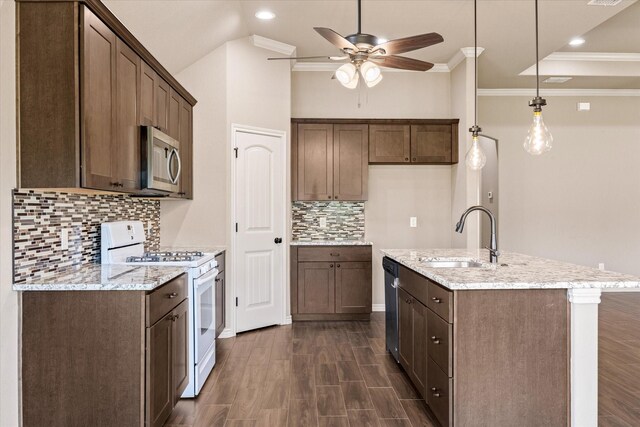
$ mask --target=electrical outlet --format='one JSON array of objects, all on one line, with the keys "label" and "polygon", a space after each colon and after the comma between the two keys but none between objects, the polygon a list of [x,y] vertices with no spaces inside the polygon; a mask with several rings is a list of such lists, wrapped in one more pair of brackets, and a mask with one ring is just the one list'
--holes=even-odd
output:
[{"label": "electrical outlet", "polygon": [[68,250],[69,231],[67,228],[63,228],[60,232],[60,236],[61,250]]},{"label": "electrical outlet", "polygon": [[325,217],[319,217],[319,226],[322,228],[326,228],[327,226],[327,218]]},{"label": "electrical outlet", "polygon": [[417,217],[410,217],[410,227],[414,228],[417,227]]},{"label": "electrical outlet", "polygon": [[598,265],[598,269],[602,271],[605,271],[605,264],[603,263],[599,263]]}]

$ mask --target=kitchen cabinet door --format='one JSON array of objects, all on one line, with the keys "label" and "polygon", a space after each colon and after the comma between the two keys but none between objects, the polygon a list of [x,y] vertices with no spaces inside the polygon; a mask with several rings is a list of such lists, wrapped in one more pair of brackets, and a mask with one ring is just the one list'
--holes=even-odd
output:
[{"label": "kitchen cabinet door", "polygon": [[169,113],[170,95],[171,89],[168,83],[160,77],[157,76],[155,88],[155,125],[163,132],[168,134],[169,130]]},{"label": "kitchen cabinet door", "polygon": [[82,94],[82,108],[83,114],[81,126],[82,138],[82,187],[107,190],[117,190],[115,163],[111,159],[116,146],[116,35],[98,18],[85,6],[83,10],[82,33],[82,51],[81,68],[83,89]]},{"label": "kitchen cabinet door", "polygon": [[411,163],[442,164],[452,164],[452,125],[411,125]]},{"label": "kitchen cabinet door", "polygon": [[298,266],[298,313],[335,313],[335,270],[334,263],[326,262],[300,262]]},{"label": "kitchen cabinet door", "polygon": [[413,346],[411,366],[411,375],[414,379],[414,383],[424,398],[427,376],[427,308],[417,300],[413,299],[411,306],[412,340]]},{"label": "kitchen cabinet door", "polygon": [[116,180],[121,191],[134,191],[140,189],[140,142],[139,115],[140,75],[141,61],[138,55],[119,39],[116,39],[116,130],[115,149],[111,156]]},{"label": "kitchen cabinet door", "polygon": [[140,75],[140,110],[139,114],[141,126],[153,126],[157,125],[155,112],[156,104],[156,90],[158,77],[154,70],[145,62],[141,60]]},{"label": "kitchen cabinet door", "polygon": [[215,311],[216,321],[215,332],[216,338],[221,334],[225,327],[226,311],[226,305],[225,274],[223,270],[215,277],[215,285],[216,289],[215,296],[216,300],[215,305]]},{"label": "kitchen cabinet door", "polygon": [[409,125],[372,125],[369,125],[369,164],[402,163],[409,163],[411,154],[411,133]]},{"label": "kitchen cabinet door", "polygon": [[145,403],[147,424],[151,427],[162,427],[172,410],[174,397],[172,359],[173,349],[172,342],[173,314],[169,313],[162,318],[152,326],[146,330],[146,386]]},{"label": "kitchen cabinet door", "polygon": [[400,362],[406,372],[412,372],[413,348],[413,332],[412,309],[411,304],[413,299],[408,293],[401,289],[398,289],[398,312],[399,353]]},{"label": "kitchen cabinet door", "polygon": [[370,313],[372,309],[372,287],[371,266],[371,262],[341,262],[336,264],[335,285],[335,301],[336,313]]},{"label": "kitchen cabinet door", "polygon": [[297,157],[298,161],[297,176],[297,185],[298,191],[297,200],[333,200],[333,124],[299,124],[297,134]]},{"label": "kitchen cabinet door", "polygon": [[180,143],[180,153],[182,165],[182,170],[180,178],[180,192],[179,196],[188,199],[193,199],[193,125],[192,106],[185,100],[181,98],[180,108],[179,125],[180,130],[178,139]]},{"label": "kitchen cabinet door", "polygon": [[180,128],[180,120],[182,99],[181,99],[180,95],[171,88],[169,94],[168,113],[168,117],[167,121],[168,125],[168,135],[180,142],[181,133]]},{"label": "kitchen cabinet door", "polygon": [[356,124],[334,125],[333,164],[333,200],[366,201],[368,192],[368,152],[369,148],[368,135],[368,125]]},{"label": "kitchen cabinet door", "polygon": [[188,356],[189,346],[188,300],[186,299],[172,311],[172,330],[171,334],[172,350],[172,372],[173,395],[172,408],[177,403],[189,382]]}]

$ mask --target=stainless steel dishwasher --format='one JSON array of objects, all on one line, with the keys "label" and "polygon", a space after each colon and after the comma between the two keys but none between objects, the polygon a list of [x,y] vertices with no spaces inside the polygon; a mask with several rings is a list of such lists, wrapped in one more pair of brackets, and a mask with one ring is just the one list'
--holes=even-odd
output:
[{"label": "stainless steel dishwasher", "polygon": [[385,305],[386,347],[397,361],[399,361],[398,348],[398,289],[398,264],[388,257],[384,257],[382,262],[385,275]]}]

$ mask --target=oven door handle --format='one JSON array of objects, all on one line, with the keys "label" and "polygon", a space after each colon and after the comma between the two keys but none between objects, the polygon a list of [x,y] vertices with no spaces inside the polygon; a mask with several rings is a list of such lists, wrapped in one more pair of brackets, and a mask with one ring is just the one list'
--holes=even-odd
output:
[{"label": "oven door handle", "polygon": [[[177,184],[179,178],[181,173],[181,160],[177,149],[175,148],[174,147],[168,157],[167,164],[167,169],[170,180],[172,184]],[[172,156],[174,156],[174,154],[178,163],[178,169],[174,178],[173,174],[172,176],[171,169],[171,164]]]},{"label": "oven door handle", "polygon": [[214,268],[202,276],[195,279],[194,282],[194,286],[195,288],[199,288],[200,286],[208,281],[213,277],[217,276],[219,272],[216,268]]}]

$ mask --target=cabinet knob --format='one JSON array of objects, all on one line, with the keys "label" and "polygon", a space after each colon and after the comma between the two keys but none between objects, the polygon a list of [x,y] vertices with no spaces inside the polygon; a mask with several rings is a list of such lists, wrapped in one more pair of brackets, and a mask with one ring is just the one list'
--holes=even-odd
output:
[{"label": "cabinet knob", "polygon": [[337,264],[338,269],[340,266],[340,264]]},{"label": "cabinet knob", "polygon": [[416,161],[418,159],[414,157],[412,160],[412,161]]},{"label": "cabinet knob", "polygon": [[172,299],[178,296],[178,293],[174,292],[173,293],[167,294],[167,298]]},{"label": "cabinet knob", "polygon": [[338,199],[338,196],[334,196],[334,199]]},{"label": "cabinet knob", "polygon": [[330,268],[333,268],[334,265],[332,264],[330,264]]},{"label": "cabinet knob", "polygon": [[436,297],[432,297],[432,300],[435,301],[433,302],[437,304],[441,303],[441,299],[440,299]]},{"label": "cabinet knob", "polygon": [[331,199],[332,197],[333,196],[328,196],[328,199]]},{"label": "cabinet knob", "polygon": [[409,159],[407,156],[405,159],[405,162],[408,162],[409,160]]},{"label": "cabinet knob", "polygon": [[440,344],[440,340],[435,336],[432,336],[431,339],[432,340],[434,344]]}]

